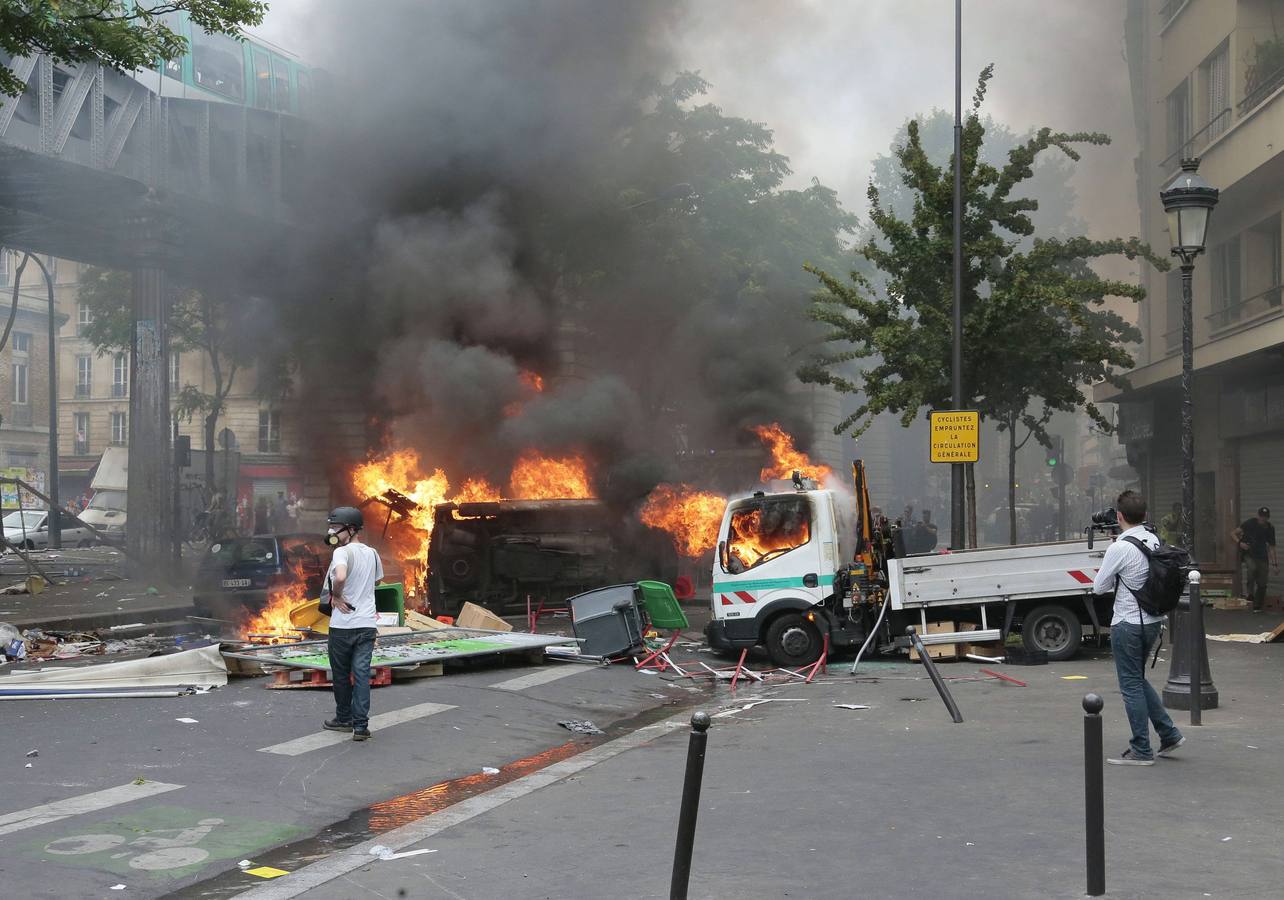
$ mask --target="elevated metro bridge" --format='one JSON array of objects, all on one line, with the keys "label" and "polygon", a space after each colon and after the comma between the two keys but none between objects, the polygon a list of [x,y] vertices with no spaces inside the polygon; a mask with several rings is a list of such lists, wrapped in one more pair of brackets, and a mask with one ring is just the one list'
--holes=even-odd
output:
[{"label": "elevated metro bridge", "polygon": [[[303,112],[312,98],[312,73],[277,48],[189,31],[190,53],[155,70],[124,74],[93,64],[62,64],[44,55],[0,59],[27,86],[20,98],[5,98],[0,110],[0,246],[132,271],[134,328],[130,378],[130,506],[129,549],[133,557],[158,569],[171,554],[173,481],[170,457],[167,317],[171,298],[170,277],[192,285],[214,284],[229,293],[258,293],[270,274],[279,274],[279,257],[292,232],[291,201],[300,194],[302,160],[311,127]],[[49,470],[56,501],[56,449]]]}]

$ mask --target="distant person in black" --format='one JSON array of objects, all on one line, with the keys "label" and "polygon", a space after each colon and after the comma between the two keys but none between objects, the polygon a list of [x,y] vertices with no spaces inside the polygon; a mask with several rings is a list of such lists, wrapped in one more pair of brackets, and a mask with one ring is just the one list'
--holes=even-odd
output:
[{"label": "distant person in black", "polygon": [[1245,593],[1252,598],[1254,614],[1262,612],[1268,583],[1268,563],[1277,574],[1279,567],[1276,552],[1276,539],[1274,527],[1270,522],[1270,509],[1262,506],[1257,512],[1257,516],[1246,521],[1233,532],[1233,537],[1239,548],[1246,574]]}]

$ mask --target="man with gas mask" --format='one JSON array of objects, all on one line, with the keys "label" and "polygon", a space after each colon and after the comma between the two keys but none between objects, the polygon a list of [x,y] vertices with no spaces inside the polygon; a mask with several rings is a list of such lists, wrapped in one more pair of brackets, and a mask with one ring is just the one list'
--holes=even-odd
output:
[{"label": "man with gas mask", "polygon": [[370,668],[377,628],[375,598],[375,586],[384,576],[381,559],[375,550],[360,541],[359,534],[364,524],[362,512],[355,507],[337,507],[328,516],[327,543],[335,548],[325,582],[331,613],[328,646],[336,708],[335,718],[324,722],[324,729],[352,733],[355,741],[369,740]]}]

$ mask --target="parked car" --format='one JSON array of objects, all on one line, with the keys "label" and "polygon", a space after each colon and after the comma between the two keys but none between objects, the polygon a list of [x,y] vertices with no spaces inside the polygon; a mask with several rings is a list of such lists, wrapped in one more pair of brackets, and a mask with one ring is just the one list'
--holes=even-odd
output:
[{"label": "parked car", "polygon": [[245,612],[256,613],[267,604],[270,590],[295,584],[303,585],[303,598],[310,599],[319,596],[325,573],[328,568],[332,550],[319,535],[308,534],[286,534],[232,538],[211,544],[198,568],[194,586],[196,615],[236,622]]},{"label": "parked car", "polygon": [[[28,549],[45,549],[49,544],[48,523],[48,512],[44,510],[21,510],[7,513],[1,521],[5,538],[11,544]],[[98,542],[97,535],[78,518],[64,511],[60,518],[62,546],[88,547]]]}]

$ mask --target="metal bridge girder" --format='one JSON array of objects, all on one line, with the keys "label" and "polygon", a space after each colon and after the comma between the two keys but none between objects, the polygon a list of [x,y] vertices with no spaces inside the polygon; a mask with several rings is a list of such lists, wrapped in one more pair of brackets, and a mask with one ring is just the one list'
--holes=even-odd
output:
[{"label": "metal bridge girder", "polygon": [[[15,59],[9,67],[16,78],[24,83],[28,82],[37,64],[37,57],[22,57]],[[0,109],[0,137],[3,137],[9,126],[16,111],[20,98],[10,98]]]},{"label": "metal bridge girder", "polygon": [[86,98],[99,74],[99,67],[95,64],[81,64],[72,83],[60,99],[54,117],[54,132],[50,152],[54,155],[61,154]]},{"label": "metal bridge girder", "polygon": [[106,126],[106,146],[103,164],[107,170],[115,167],[142,111],[148,92],[140,85],[135,85],[131,90],[125,103],[116,108]]}]

